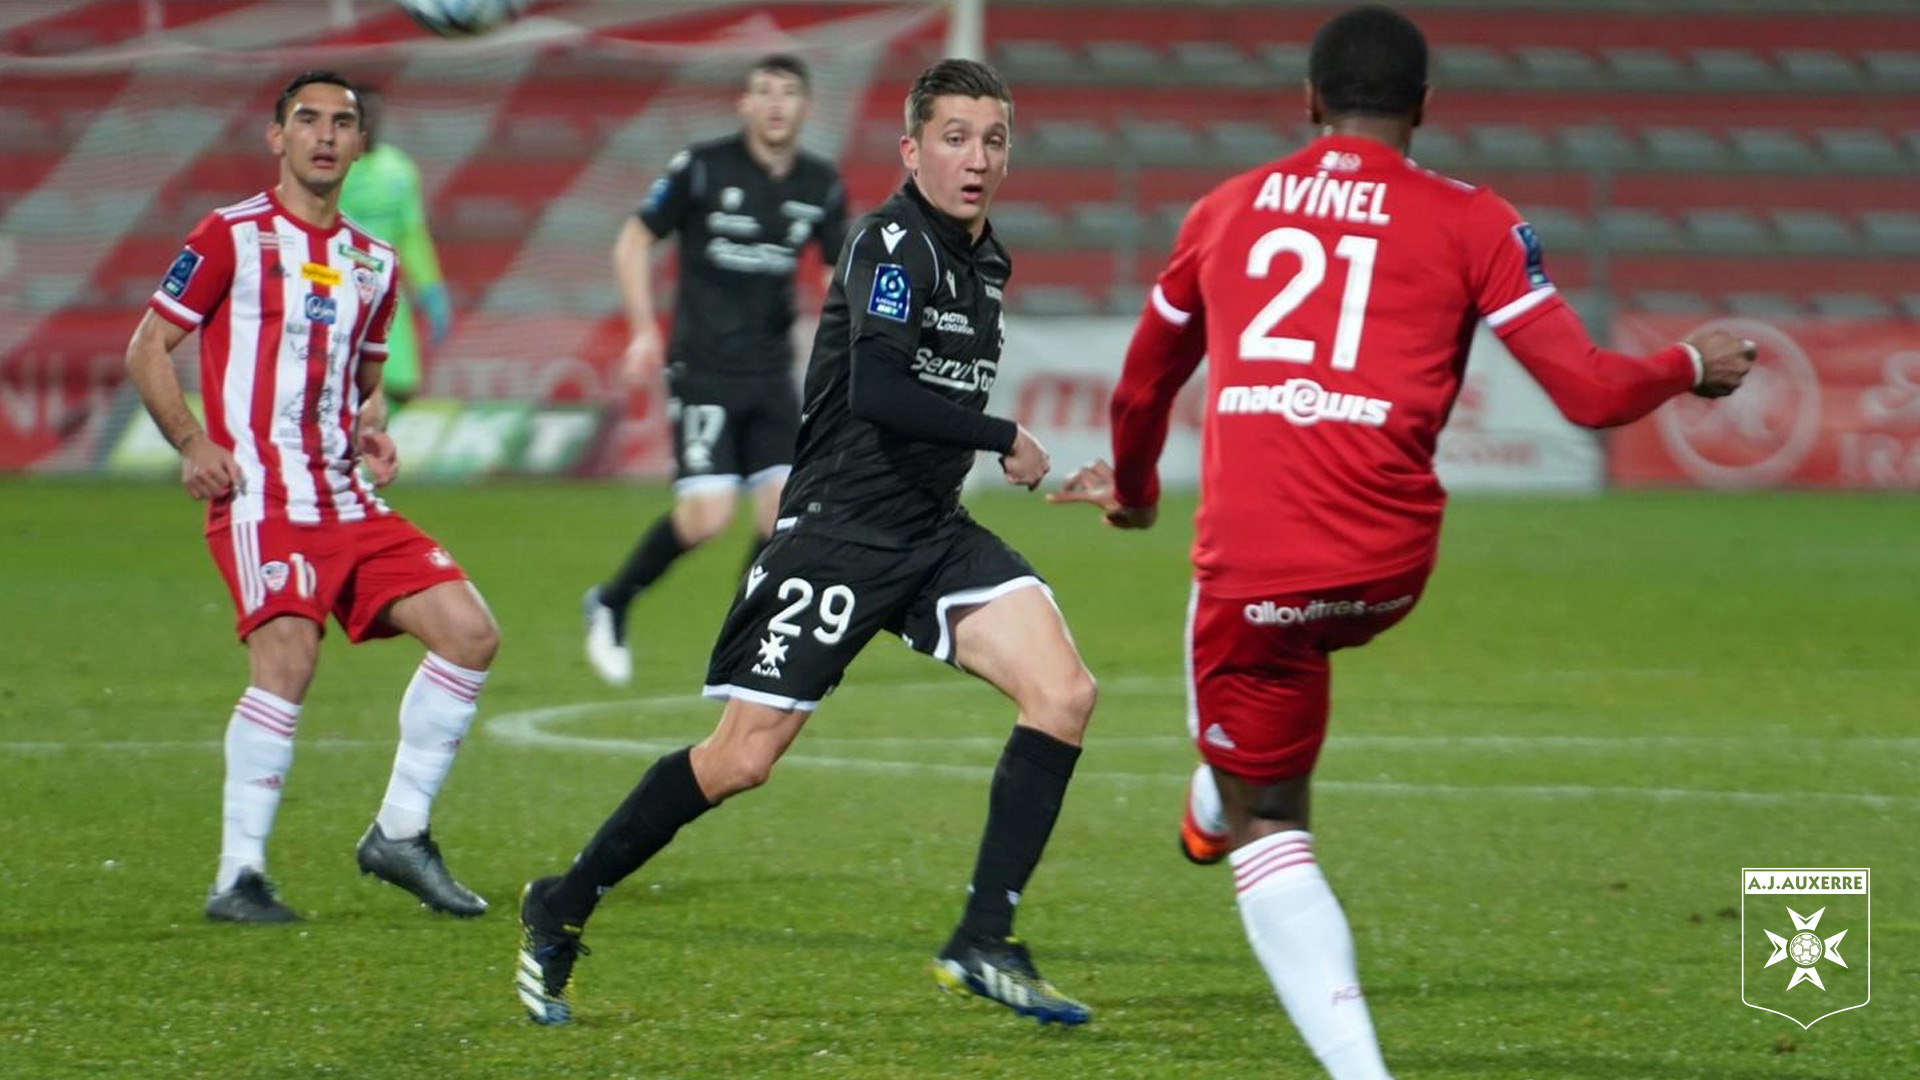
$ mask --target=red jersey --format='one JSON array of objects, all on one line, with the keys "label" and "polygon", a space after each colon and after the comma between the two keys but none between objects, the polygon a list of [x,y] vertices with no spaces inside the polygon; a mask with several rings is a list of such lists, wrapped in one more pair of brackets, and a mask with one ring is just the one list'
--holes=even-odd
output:
[{"label": "red jersey", "polygon": [[344,218],[330,230],[297,219],[268,192],[211,213],[194,229],[149,303],[157,314],[184,329],[200,331],[201,384],[207,430],[216,443],[232,452],[242,478],[231,498],[212,502],[208,527],[282,517],[296,524],[360,520],[389,511],[358,476],[354,431],[361,400],[356,376],[362,359],[384,361],[399,271],[393,249]]},{"label": "red jersey", "polygon": [[1475,325],[1484,318],[1572,420],[1592,425],[1626,422],[1698,382],[1699,360],[1683,345],[1642,360],[1596,349],[1548,279],[1535,234],[1509,204],[1492,192],[1424,170],[1387,144],[1359,137],[1322,137],[1289,157],[1230,179],[1199,201],[1189,213],[1135,335],[1113,404],[1116,495],[1125,507],[1158,502],[1157,460],[1174,396],[1205,354],[1209,367],[1194,563],[1203,589],[1225,597],[1344,585],[1406,572],[1433,559],[1446,495],[1431,466],[1434,447],[1460,386]]}]

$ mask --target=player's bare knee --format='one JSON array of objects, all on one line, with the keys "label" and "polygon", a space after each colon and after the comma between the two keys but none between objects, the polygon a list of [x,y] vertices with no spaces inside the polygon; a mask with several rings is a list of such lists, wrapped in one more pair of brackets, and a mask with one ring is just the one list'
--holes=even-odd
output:
[{"label": "player's bare knee", "polygon": [[1097,685],[1091,674],[1082,665],[1068,676],[1051,679],[1037,686],[1022,705],[1022,710],[1037,728],[1064,741],[1078,743],[1085,729],[1096,704],[1098,695]]},{"label": "player's bare knee", "polygon": [[691,548],[707,542],[722,533],[730,526],[735,511],[733,498],[703,498],[687,499],[675,507],[674,522],[676,534],[684,546]]}]

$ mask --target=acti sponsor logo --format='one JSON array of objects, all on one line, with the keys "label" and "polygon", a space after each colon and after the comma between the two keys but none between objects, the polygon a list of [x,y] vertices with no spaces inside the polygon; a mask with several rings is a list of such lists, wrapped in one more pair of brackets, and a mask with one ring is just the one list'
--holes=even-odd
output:
[{"label": "acti sponsor logo", "polygon": [[1218,414],[1276,414],[1297,426],[1309,426],[1323,421],[1350,423],[1372,427],[1383,426],[1392,407],[1391,402],[1362,395],[1328,390],[1315,379],[1294,378],[1281,385],[1228,386],[1221,390],[1217,405]]},{"label": "acti sponsor logo", "polygon": [[1331,618],[1353,618],[1388,613],[1406,608],[1413,602],[1413,595],[1407,594],[1374,604],[1363,600],[1341,601],[1327,601],[1315,600],[1303,605],[1287,605],[1265,600],[1247,604],[1242,611],[1248,623],[1255,625],[1291,626]]}]

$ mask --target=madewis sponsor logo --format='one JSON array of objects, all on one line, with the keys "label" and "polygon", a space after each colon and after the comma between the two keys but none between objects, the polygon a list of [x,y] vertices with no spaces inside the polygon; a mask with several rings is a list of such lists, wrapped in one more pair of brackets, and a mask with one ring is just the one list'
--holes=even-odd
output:
[{"label": "madewis sponsor logo", "polygon": [[1352,423],[1372,427],[1383,426],[1393,403],[1357,394],[1331,391],[1311,378],[1295,378],[1279,385],[1230,386],[1221,389],[1217,407],[1218,414],[1275,414],[1298,426],[1307,426],[1324,421]]},{"label": "madewis sponsor logo", "polygon": [[1742,913],[1742,1000],[1745,1005],[1783,1016],[1806,1028],[1829,1016],[1866,1006],[1871,998],[1871,915],[1870,870],[1866,868],[1746,868],[1741,871]]}]

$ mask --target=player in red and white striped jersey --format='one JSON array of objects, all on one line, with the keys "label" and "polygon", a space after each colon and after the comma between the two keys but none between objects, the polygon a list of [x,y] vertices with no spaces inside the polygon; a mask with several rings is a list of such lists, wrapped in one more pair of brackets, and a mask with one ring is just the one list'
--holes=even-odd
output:
[{"label": "player in red and white striped jersey", "polygon": [[[298,916],[276,898],[265,876],[265,850],[325,621],[330,614],[354,642],[409,633],[429,650],[400,701],[401,739],[384,804],[355,852],[362,869],[408,890],[439,911],[478,916],[487,904],[450,876],[428,831],[429,810],[472,719],[499,636],[483,601],[445,549],[385,505],[359,471],[363,462],[378,485],[393,480],[399,465],[378,388],[400,272],[393,248],[338,214],[339,188],[362,147],[358,101],[349,81],[332,72],[307,72],[280,92],[266,138],[281,167],[276,187],[211,213],[193,230],[156,291],[128,349],[128,369],[152,417],[183,458],[182,483],[194,498],[208,500],[207,544],[238,608],[237,633],[248,649],[252,680],[228,721],[222,857],[206,911],[214,919],[248,922],[290,921]],[[169,354],[197,329],[205,427],[185,401]]]},{"label": "player in red and white striped jersey", "polygon": [[1197,862],[1231,859],[1242,920],[1256,954],[1304,1039],[1335,1080],[1377,1080],[1388,1076],[1358,980],[1350,930],[1317,862],[1309,830],[1309,778],[1326,731],[1331,651],[1361,645],[1404,618],[1419,598],[1434,558],[1445,493],[1432,468],[1434,444],[1458,393],[1475,324],[1483,318],[1571,420],[1594,427],[1629,422],[1684,391],[1715,397],[1737,388],[1753,359],[1753,346],[1716,331],[1643,358],[1598,349],[1548,279],[1534,232],[1497,194],[1421,169],[1405,156],[1426,102],[1427,43],[1410,19],[1371,5],[1339,14],[1320,29],[1311,48],[1308,108],[1323,134],[1295,154],[1227,180],[1193,207],[1136,330],[1112,405],[1114,464],[1097,463],[1073,475],[1054,500],[1095,502],[1118,527],[1149,527],[1159,495],[1156,467],[1174,397],[1206,355],[1209,367],[1189,638],[1190,730],[1206,763],[1195,773],[1182,832],[1182,849]]}]

